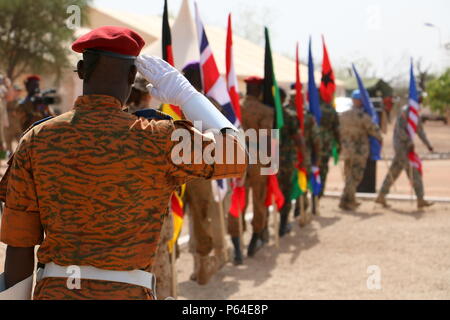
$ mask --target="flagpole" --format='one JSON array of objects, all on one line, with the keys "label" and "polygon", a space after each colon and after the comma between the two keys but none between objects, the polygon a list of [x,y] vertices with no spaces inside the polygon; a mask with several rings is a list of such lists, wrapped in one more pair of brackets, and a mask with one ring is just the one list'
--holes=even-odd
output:
[{"label": "flagpole", "polygon": [[170,253],[171,267],[171,271],[172,275],[171,280],[171,296],[175,299],[177,299],[177,279],[176,264],[176,260],[175,243]]},{"label": "flagpole", "polygon": [[304,197],[306,195],[302,194],[299,198],[300,214],[299,219],[299,223],[300,227],[302,227],[306,226],[307,223],[305,215]]},{"label": "flagpole", "polygon": [[278,212],[274,196],[272,196],[272,209],[274,216],[274,222],[275,234],[274,232],[275,238],[275,244],[276,248],[279,248],[279,212]]},{"label": "flagpole", "polygon": [[[226,235],[225,226],[225,220],[223,206],[223,198],[221,201],[220,199],[218,203],[219,211],[219,219],[221,234],[221,239],[224,240],[225,240]],[[229,260],[227,247],[226,249],[226,243],[227,242],[223,241],[222,253],[223,253],[225,261],[228,262]],[[223,181],[226,183],[226,180]]]}]

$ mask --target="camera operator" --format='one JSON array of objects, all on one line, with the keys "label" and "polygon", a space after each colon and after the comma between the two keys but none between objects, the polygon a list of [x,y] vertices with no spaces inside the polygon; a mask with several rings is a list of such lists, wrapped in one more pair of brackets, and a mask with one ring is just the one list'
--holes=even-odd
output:
[{"label": "camera operator", "polygon": [[[54,98],[46,96],[46,93],[42,94],[40,92],[40,77],[36,75],[32,75],[27,77],[24,83],[27,93],[26,98],[20,102],[18,107],[20,116],[20,120],[22,131],[24,131],[35,122],[50,116],[54,116],[53,111],[49,107],[49,105],[54,103]],[[50,93],[52,93],[55,91],[51,90]]]}]

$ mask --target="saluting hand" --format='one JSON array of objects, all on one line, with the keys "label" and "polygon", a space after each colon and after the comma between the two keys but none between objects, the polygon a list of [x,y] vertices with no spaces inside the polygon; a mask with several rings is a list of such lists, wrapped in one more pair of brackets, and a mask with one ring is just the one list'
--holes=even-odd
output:
[{"label": "saluting hand", "polygon": [[135,64],[138,70],[146,80],[150,83],[147,87],[151,96],[164,103],[180,106],[184,106],[193,96],[200,94],[179,71],[163,60],[157,57],[145,55],[141,55],[136,60]]}]

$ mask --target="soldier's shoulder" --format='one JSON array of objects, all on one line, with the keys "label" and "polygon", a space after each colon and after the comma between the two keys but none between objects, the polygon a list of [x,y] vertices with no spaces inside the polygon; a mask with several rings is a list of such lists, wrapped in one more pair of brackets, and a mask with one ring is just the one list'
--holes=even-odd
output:
[{"label": "soldier's shoulder", "polygon": [[155,109],[149,109],[151,108],[147,109],[143,109],[135,112],[133,114],[138,117],[142,117],[147,119],[148,120],[173,120],[173,117],[165,113]]}]

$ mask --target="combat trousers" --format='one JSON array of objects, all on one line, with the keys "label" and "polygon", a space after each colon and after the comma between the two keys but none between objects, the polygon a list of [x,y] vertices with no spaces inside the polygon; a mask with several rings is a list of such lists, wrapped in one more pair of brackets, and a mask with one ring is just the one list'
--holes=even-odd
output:
[{"label": "combat trousers", "polygon": [[326,155],[321,157],[321,164],[319,168],[320,172],[320,176],[322,187],[320,192],[319,197],[322,197],[324,193],[326,185],[326,181],[329,170],[329,165],[330,155]]},{"label": "combat trousers", "polygon": [[292,180],[295,169],[294,164],[281,164],[279,173],[278,178],[280,184],[280,188],[282,192],[285,199],[284,205],[280,211],[280,215],[287,218],[291,210],[292,204],[290,200],[292,189]]},{"label": "combat trousers", "polygon": [[362,180],[367,162],[367,157],[353,157],[349,159],[345,159],[344,164],[345,185],[343,193],[341,197],[341,205],[348,204],[352,204],[356,202],[355,194],[358,186]]},{"label": "combat trousers", "polygon": [[261,165],[249,165],[248,167],[246,179],[245,183],[246,191],[246,198],[247,196],[246,207],[248,204],[248,195],[251,188],[252,192],[253,214],[252,224],[253,232],[256,233],[261,233],[264,229],[266,227],[268,214],[268,210],[265,205],[265,201],[267,189],[267,176],[261,175]]},{"label": "combat trousers", "polygon": [[[413,186],[416,195],[418,199],[424,199],[424,189],[423,184],[422,177],[420,173],[416,168],[412,167],[412,170],[410,165],[409,160],[406,154],[396,153],[393,160],[388,173],[383,183],[380,193],[387,196],[392,185],[398,178],[402,171],[405,170],[408,177]],[[412,178],[411,176],[411,172],[412,171]]]},{"label": "combat trousers", "polygon": [[211,218],[208,211],[214,206],[214,202],[211,185],[211,181],[203,180],[195,180],[190,182],[186,185],[185,198],[185,202],[189,209],[190,219],[192,226],[192,231],[190,234],[190,247],[192,251],[202,256],[207,256],[213,250],[213,241],[211,223]]}]

